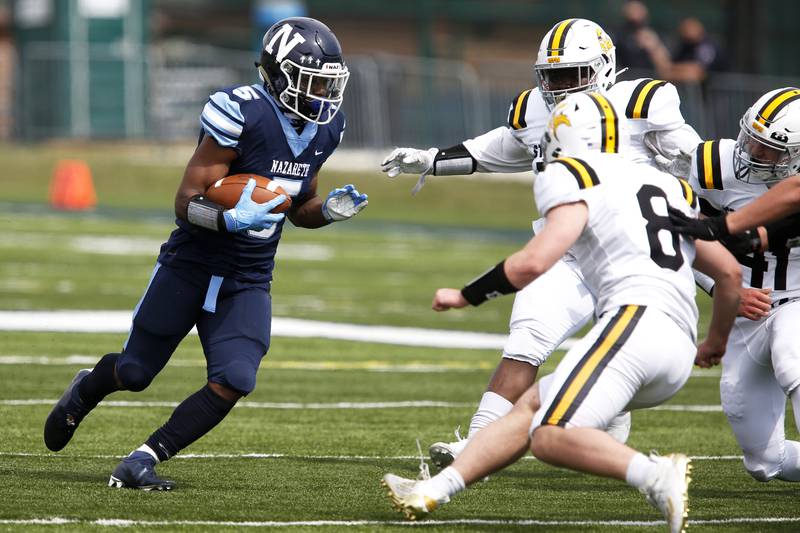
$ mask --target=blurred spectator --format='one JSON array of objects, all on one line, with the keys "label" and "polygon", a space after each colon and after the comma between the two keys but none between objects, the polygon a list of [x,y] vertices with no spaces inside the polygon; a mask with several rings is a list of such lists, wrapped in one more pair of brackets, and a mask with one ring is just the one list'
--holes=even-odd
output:
[{"label": "blurred spectator", "polygon": [[655,33],[650,30],[644,30],[639,33],[639,43],[650,55],[659,77],[674,82],[703,82],[707,77],[709,72],[728,70],[728,62],[721,48],[708,37],[701,22],[695,18],[686,18],[679,23],[678,32],[680,39],[675,56],[671,58],[669,52]]},{"label": "blurred spectator", "polygon": [[616,57],[618,65],[634,69],[645,69],[652,70],[654,65],[649,53],[640,45],[640,34],[644,31],[652,31],[648,26],[648,10],[645,4],[638,0],[629,0],[623,6],[622,13],[625,23],[617,30],[614,40],[616,48]]}]

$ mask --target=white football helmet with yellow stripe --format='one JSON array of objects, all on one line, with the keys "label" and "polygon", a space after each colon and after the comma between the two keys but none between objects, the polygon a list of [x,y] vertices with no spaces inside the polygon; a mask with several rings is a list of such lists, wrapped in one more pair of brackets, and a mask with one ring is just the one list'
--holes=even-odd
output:
[{"label": "white football helmet with yellow stripe", "polygon": [[560,157],[578,157],[590,152],[618,153],[624,132],[624,127],[616,111],[607,98],[598,92],[590,92],[571,95],[559,103],[551,113],[541,144],[543,152],[545,165]]},{"label": "white football helmet with yellow stripe", "polygon": [[749,183],[766,183],[779,181],[791,175],[800,173],[800,88],[788,87],[771,91],[762,96],[745,113],[740,122],[740,131],[734,151],[734,169],[736,178]]},{"label": "white football helmet with yellow stripe", "polygon": [[539,89],[547,106],[550,110],[569,93],[589,91],[598,89],[605,92],[616,80],[616,66],[615,47],[610,37],[598,24],[585,19],[574,18],[564,20],[556,24],[545,36],[540,45],[534,70]]}]

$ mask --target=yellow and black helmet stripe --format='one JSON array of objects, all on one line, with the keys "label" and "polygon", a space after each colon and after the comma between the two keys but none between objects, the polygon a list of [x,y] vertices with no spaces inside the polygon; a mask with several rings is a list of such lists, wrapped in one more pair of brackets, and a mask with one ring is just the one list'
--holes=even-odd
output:
[{"label": "yellow and black helmet stripe", "polygon": [[763,105],[756,115],[755,120],[765,126],[772,122],[779,112],[790,103],[800,98],[800,89],[794,88],[788,88],[778,92]]},{"label": "yellow and black helmet stripe", "polygon": [[596,341],[572,371],[556,395],[543,418],[542,425],[550,425],[565,426],[585,399],[607,365],[631,335],[645,310],[646,306],[628,305],[620,309],[603,330]]},{"label": "yellow and black helmet stripe", "polygon": [[693,209],[697,207],[698,199],[696,194],[693,190],[690,184],[685,180],[681,178],[677,178],[682,188],[683,195],[687,202]]},{"label": "yellow and black helmet stripe", "polygon": [[706,141],[698,145],[695,156],[696,162],[698,181],[703,189],[715,189],[722,190],[723,188],[719,143],[718,141]]},{"label": "yellow and black helmet stripe", "polygon": [[556,24],[551,31],[547,46],[548,57],[559,57],[563,54],[564,44],[568,33],[572,26],[578,19],[567,19]]},{"label": "yellow and black helmet stripe", "polygon": [[528,89],[519,94],[512,102],[509,112],[508,121],[509,126],[516,130],[528,127],[525,118],[527,108],[528,100],[532,90]]},{"label": "yellow and black helmet stripe", "polygon": [[644,79],[635,88],[629,100],[625,113],[627,118],[632,119],[643,119],[648,118],[650,104],[656,91],[661,87],[665,86],[667,82],[662,80]]},{"label": "yellow and black helmet stripe", "polygon": [[584,189],[599,185],[599,180],[596,172],[585,162],[579,159],[566,157],[562,157],[553,161],[553,163],[559,163],[565,167],[575,178],[580,189]]},{"label": "yellow and black helmet stripe", "polygon": [[618,153],[619,149],[619,123],[617,114],[613,107],[605,97],[598,93],[588,93],[588,95],[596,105],[601,117],[601,152],[612,153]]}]

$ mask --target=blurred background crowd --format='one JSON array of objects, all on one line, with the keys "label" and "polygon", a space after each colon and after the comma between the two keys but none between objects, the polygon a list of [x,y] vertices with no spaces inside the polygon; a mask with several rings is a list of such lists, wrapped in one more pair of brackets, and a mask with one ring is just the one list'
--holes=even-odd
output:
[{"label": "blurred background crowd", "polygon": [[220,87],[257,81],[253,66],[264,30],[281,17],[296,15],[315,16],[330,26],[340,39],[352,72],[344,104],[349,124],[344,146],[353,149],[381,149],[396,145],[448,145],[502,124],[511,98],[534,83],[532,67],[540,39],[556,21],[570,17],[592,18],[615,38],[618,68],[629,67],[619,80],[648,76],[674,81],[679,87],[685,116],[703,137],[735,136],[740,115],[762,93],[773,88],[797,84],[800,66],[794,55],[800,36],[793,22],[800,19],[800,2],[785,0],[677,0],[667,1],[585,0],[407,0],[400,2],[365,0],[33,0],[0,0],[0,139],[37,140],[56,138],[87,139],[138,139],[162,142],[192,141],[198,133],[198,116],[206,97]]}]

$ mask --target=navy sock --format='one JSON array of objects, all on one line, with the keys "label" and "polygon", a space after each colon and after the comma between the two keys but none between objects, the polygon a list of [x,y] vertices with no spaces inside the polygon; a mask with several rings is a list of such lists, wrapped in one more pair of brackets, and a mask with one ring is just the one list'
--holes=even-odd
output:
[{"label": "navy sock", "polygon": [[120,390],[115,379],[115,366],[120,354],[116,353],[110,353],[102,357],[95,366],[91,373],[81,380],[77,387],[80,398],[86,407],[92,409],[106,396],[111,393]]},{"label": "navy sock", "polygon": [[210,387],[206,385],[183,401],[173,412],[169,420],[149,437],[145,443],[158,455],[160,461],[165,461],[207,433],[221,421],[237,402],[225,400],[212,391]]}]

